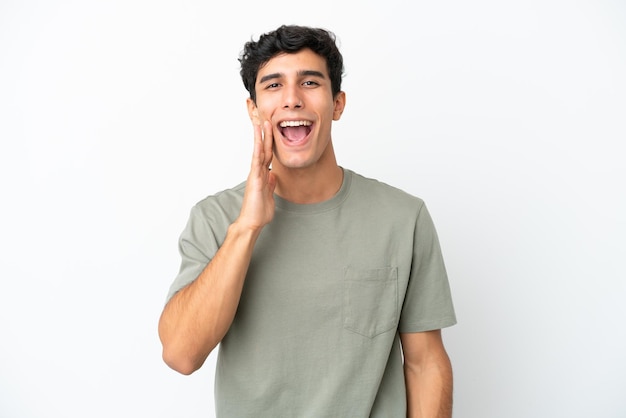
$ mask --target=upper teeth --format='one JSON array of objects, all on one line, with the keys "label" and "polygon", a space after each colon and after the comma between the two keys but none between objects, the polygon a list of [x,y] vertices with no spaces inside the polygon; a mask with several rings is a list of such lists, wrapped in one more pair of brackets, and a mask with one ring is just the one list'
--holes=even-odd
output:
[{"label": "upper teeth", "polygon": [[280,127],[285,127],[304,126],[310,126],[312,122],[308,121],[284,121],[280,123]]}]

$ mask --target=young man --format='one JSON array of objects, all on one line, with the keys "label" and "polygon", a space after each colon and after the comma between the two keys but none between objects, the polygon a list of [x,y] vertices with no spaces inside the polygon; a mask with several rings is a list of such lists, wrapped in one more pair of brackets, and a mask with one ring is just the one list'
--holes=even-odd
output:
[{"label": "young man", "polygon": [[337,165],[331,137],[332,122],[340,119],[347,100],[341,88],[343,61],[332,33],[319,29],[296,26],[283,26],[246,44],[240,59],[242,80],[250,95],[246,103],[254,128],[254,148],[250,172],[245,182],[199,201],[193,208],[179,242],[182,261],[179,274],[172,285],[158,326],[166,364],[185,375],[199,369],[212,350],[219,344],[215,390],[217,417],[353,417],[450,417],[452,405],[452,370],[439,330],[456,322],[448,281],[435,229],[423,201],[402,191]]}]

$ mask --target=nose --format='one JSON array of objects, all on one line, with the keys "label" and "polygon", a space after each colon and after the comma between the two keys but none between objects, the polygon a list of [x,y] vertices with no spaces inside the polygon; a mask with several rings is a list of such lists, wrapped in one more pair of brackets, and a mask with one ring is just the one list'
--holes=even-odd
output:
[{"label": "nose", "polygon": [[303,105],[302,101],[294,88],[284,90],[286,91],[283,100],[283,109],[292,109],[301,108]]}]

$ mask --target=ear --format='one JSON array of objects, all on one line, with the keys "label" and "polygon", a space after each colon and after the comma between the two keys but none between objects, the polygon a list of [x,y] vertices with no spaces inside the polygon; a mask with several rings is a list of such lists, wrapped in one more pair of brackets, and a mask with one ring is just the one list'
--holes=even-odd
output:
[{"label": "ear", "polygon": [[253,124],[257,125],[261,125],[261,123],[257,106],[251,98],[247,98],[246,103],[249,115],[250,118]]},{"label": "ear", "polygon": [[334,103],[333,118],[334,121],[338,121],[340,118],[345,108],[346,102],[346,96],[344,91],[340,91],[335,97],[334,99]]}]

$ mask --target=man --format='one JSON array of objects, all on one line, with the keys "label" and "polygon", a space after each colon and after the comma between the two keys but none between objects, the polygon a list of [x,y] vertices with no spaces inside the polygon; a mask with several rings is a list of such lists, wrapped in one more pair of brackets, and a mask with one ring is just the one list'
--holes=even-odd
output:
[{"label": "man", "polygon": [[182,260],[180,271],[171,288],[159,324],[164,361],[173,369],[187,375],[198,369],[219,343],[215,391],[217,417],[451,417],[452,371],[439,330],[456,323],[447,277],[435,229],[423,201],[400,190],[340,167],[335,158],[331,135],[332,122],[340,120],[347,98],[341,87],[343,60],[331,31],[298,26],[283,26],[247,43],[240,58],[242,79],[250,95],[246,103],[254,129],[254,150],[248,180],[196,203],[179,241]]}]

